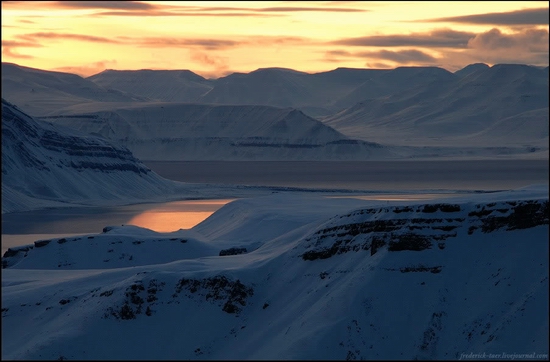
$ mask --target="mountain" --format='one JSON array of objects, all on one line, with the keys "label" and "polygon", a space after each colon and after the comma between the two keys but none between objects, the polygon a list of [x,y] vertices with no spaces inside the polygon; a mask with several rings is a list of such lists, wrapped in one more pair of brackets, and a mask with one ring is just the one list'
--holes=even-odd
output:
[{"label": "mountain", "polygon": [[340,96],[334,105],[334,109],[342,109],[350,107],[360,102],[378,98],[382,101],[387,97],[408,90],[415,89],[422,85],[438,86],[443,83],[452,81],[455,77],[455,75],[441,68],[435,67],[399,67],[394,69],[379,73],[364,82],[346,95]]},{"label": "mountain", "polygon": [[291,107],[300,109],[309,115],[326,115],[336,110],[332,106],[337,99],[350,92],[366,80],[388,71],[388,70],[340,68],[330,71],[311,74],[284,68],[261,68],[249,73],[234,73],[218,79],[207,80],[187,70],[153,70],[123,71],[107,70],[87,78],[100,86],[139,95],[156,101],[234,105],[265,105],[279,107]]},{"label": "mountain", "polygon": [[[116,139],[124,144],[138,157],[146,159],[197,160],[284,160],[319,160],[428,157],[547,157],[548,147],[548,67],[542,68],[516,64],[498,64],[491,67],[480,63],[470,65],[454,73],[435,67],[401,67],[389,70],[341,68],[330,71],[311,74],[283,68],[264,68],[248,73],[234,73],[218,79],[207,80],[187,70],[164,71],[158,70],[120,71],[109,70],[85,79],[64,73],[49,72],[3,63],[2,86],[11,101],[30,114],[39,114],[44,119]],[[291,128],[264,126],[287,115],[266,110],[270,107],[281,109],[296,109],[302,115],[287,117],[298,123],[292,130],[311,140],[306,143],[289,133]],[[302,133],[312,125],[312,116],[340,134],[318,139]],[[165,121],[169,124],[170,134],[158,129]],[[272,130],[273,134],[266,135],[262,127]],[[31,85],[41,84],[39,93]],[[154,141],[157,132],[165,135]],[[225,131],[240,130],[228,136]],[[226,126],[238,121],[240,126]],[[141,111],[149,118],[143,121]]]},{"label": "mountain", "polygon": [[460,77],[468,76],[469,75],[478,71],[484,71],[488,69],[490,67],[486,64],[482,63],[475,63],[467,66],[453,73],[456,75]]},{"label": "mountain", "polygon": [[109,111],[80,114],[68,114],[40,118],[53,123],[64,125],[84,132],[103,136],[130,149],[136,157],[145,160],[169,161],[176,160],[316,160],[367,159],[375,157],[392,157],[392,151],[377,144],[348,138],[333,129],[295,109],[264,106],[157,103],[118,109]]},{"label": "mountain", "polygon": [[199,99],[200,103],[223,104],[249,104],[267,105],[279,107],[291,107],[299,109],[312,116],[322,116],[330,114],[340,109],[336,101],[351,92],[365,81],[383,74],[386,70],[366,69],[340,68],[330,71],[311,74],[282,68],[262,68],[247,74],[235,73],[219,79],[215,81],[213,89]]},{"label": "mountain", "polygon": [[240,73],[235,73],[219,79],[214,83],[214,87],[200,98],[200,103],[217,104],[250,105],[268,105],[278,107],[296,107],[302,104],[312,102],[312,96],[306,82],[309,74],[288,69],[280,68],[264,68],[246,74]]},{"label": "mountain", "polygon": [[84,204],[102,202],[106,200],[117,200],[121,202],[136,202],[173,193],[175,183],[161,178],[135,158],[129,150],[101,138],[83,134],[65,127],[36,120],[2,98],[2,213],[31,209],[52,204],[58,206],[68,202]]},{"label": "mountain", "polygon": [[195,102],[205,93],[212,89],[212,81],[206,79],[188,70],[144,70],[135,71],[127,70],[106,70],[98,74],[88,77],[87,79],[102,87],[121,91],[138,95],[153,100],[168,102]]},{"label": "mountain", "polygon": [[[462,77],[453,75],[440,82],[432,82],[380,98],[368,99],[330,117],[323,118],[323,122],[346,134],[362,139],[375,140],[380,143],[406,145],[461,146],[495,147],[513,145],[519,147],[547,148],[548,126],[544,126],[544,114],[548,112],[548,76],[541,70],[531,66],[502,64],[478,70]],[[510,122],[511,117],[521,117],[525,133],[543,132],[539,136],[532,139],[518,138],[512,132],[493,139],[490,130],[503,122]],[[484,133],[487,137],[479,138]]]},{"label": "mountain", "polygon": [[3,62],[1,70],[2,76],[2,96],[8,101],[19,106],[32,116],[42,116],[71,105],[94,102],[134,102],[147,100],[143,98],[116,90],[102,87],[91,81],[74,74],[36,69]]},{"label": "mountain", "polygon": [[430,202],[406,201],[382,202],[280,194],[230,202],[194,228],[166,234],[131,226],[105,227],[102,233],[40,240],[33,244],[10,249],[2,257],[2,359],[152,359],[157,360],[212,359],[333,360],[374,359],[461,359],[475,354],[528,353],[532,360],[548,354],[549,323],[548,304],[548,184],[503,192],[467,195]]}]

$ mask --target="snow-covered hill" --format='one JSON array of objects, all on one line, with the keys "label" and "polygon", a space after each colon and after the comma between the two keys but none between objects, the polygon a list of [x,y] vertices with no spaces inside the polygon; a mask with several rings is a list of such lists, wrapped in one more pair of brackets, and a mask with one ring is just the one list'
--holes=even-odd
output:
[{"label": "snow-covered hill", "polygon": [[[456,147],[460,146],[495,147],[510,146],[528,149],[548,149],[548,74],[540,69],[524,65],[501,64],[490,67],[476,66],[474,71],[464,69],[465,74],[455,75],[450,73],[445,79],[429,83],[383,97],[376,97],[372,93],[362,102],[323,120],[323,122],[346,134],[362,139],[374,140],[383,144]],[[512,130],[522,128],[521,137],[516,137],[517,133]],[[389,73],[375,79],[380,83]]]},{"label": "snow-covered hill", "polygon": [[331,114],[340,108],[334,108],[334,103],[340,98],[346,95],[366,80],[388,71],[384,70],[341,68],[330,71],[311,74],[283,68],[264,68],[248,73],[234,73],[218,79],[207,80],[187,70],[163,71],[159,70],[119,71],[108,70],[87,78],[101,86],[136,94],[160,101],[233,105],[262,105],[297,108],[312,116]]},{"label": "snow-covered hill", "polygon": [[[248,73],[234,73],[218,79],[207,80],[187,70],[172,70],[106,71],[85,79],[72,74],[46,71],[2,63],[2,90],[7,99],[28,113],[49,117],[49,121],[68,124],[79,129],[88,129],[108,137],[113,134],[140,158],[148,159],[194,160],[231,159],[280,160],[404,158],[435,157],[548,157],[548,67],[542,69],[525,65],[499,64],[490,67],[484,64],[472,64],[454,73],[435,67],[400,67],[392,70],[339,68],[332,71],[310,74],[282,68],[264,68]],[[315,141],[294,143],[286,128],[273,129],[269,139],[255,131],[274,120],[270,107],[293,108],[302,113],[300,117],[291,117],[301,135]],[[337,138],[338,143],[302,133],[311,125],[306,116],[313,116],[341,133]],[[151,124],[161,125],[170,122],[171,135],[156,141],[131,138],[135,127],[143,129],[135,132],[155,136],[156,130]],[[239,122],[235,129],[244,129],[238,140],[224,134],[226,125]],[[197,115],[194,109],[212,109]],[[175,108],[183,117],[175,116]]]},{"label": "snow-covered hill", "polygon": [[350,139],[333,129],[295,109],[264,106],[184,104],[172,103],[156,103],[101,112],[82,114],[70,114],[40,118],[54,123],[64,125],[88,133],[101,135],[127,147],[141,160],[314,160],[366,159],[392,156],[392,151],[378,144]]},{"label": "snow-covered hill", "polygon": [[91,203],[114,199],[126,202],[135,202],[172,193],[176,183],[162,178],[149,169],[133,156],[131,152],[123,147],[115,145],[102,138],[87,135],[64,127],[41,121],[35,120],[2,98],[2,213],[30,209],[53,204],[58,206],[64,202]]},{"label": "snow-covered hill", "polygon": [[469,195],[430,202],[385,202],[277,194],[229,203],[196,227],[171,233],[158,233],[130,226],[106,227],[102,233],[37,241],[32,245],[8,249],[2,260],[2,359],[275,359],[349,359],[457,359],[473,353],[548,354],[548,184],[505,192]]},{"label": "snow-covered hill", "polygon": [[168,102],[195,102],[204,94],[212,88],[212,81],[204,78],[188,70],[107,70],[87,78],[87,79],[100,86],[138,95],[154,100]]},{"label": "snow-covered hill", "polygon": [[116,90],[102,87],[91,81],[74,74],[61,72],[49,71],[26,67],[11,63],[2,63],[2,86],[2,97],[11,103],[16,104],[31,116],[41,116],[58,111],[63,108],[77,104],[96,102],[122,103],[143,102],[146,98],[137,96]]}]

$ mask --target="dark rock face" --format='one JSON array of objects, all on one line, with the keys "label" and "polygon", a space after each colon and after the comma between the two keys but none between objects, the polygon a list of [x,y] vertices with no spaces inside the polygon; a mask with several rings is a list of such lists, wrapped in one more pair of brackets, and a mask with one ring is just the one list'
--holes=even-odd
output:
[{"label": "dark rock face", "polygon": [[[509,230],[522,229],[549,224],[548,201],[536,200],[504,202],[473,205],[474,210],[467,213],[463,206],[455,204],[429,204],[418,206],[409,206],[358,210],[350,214],[340,216],[332,222],[332,226],[321,229],[305,240],[309,243],[301,256],[303,260],[326,259],[336,255],[353,251],[370,250],[370,255],[374,255],[379,250],[385,246],[389,252],[410,251],[420,251],[432,248],[435,243],[440,251],[445,249],[445,240],[454,237],[465,228],[470,236],[478,229],[485,233],[505,228]],[[449,213],[454,217],[433,217],[436,212],[440,215]],[[389,213],[395,214],[388,218]]]},{"label": "dark rock face", "polygon": [[[151,307],[158,298],[156,296],[157,292],[162,291],[165,284],[164,282],[159,282],[155,279],[153,279],[148,281],[147,288],[145,288],[143,281],[137,281],[126,288],[124,295],[124,300],[122,306],[118,307],[109,307],[104,315],[104,318],[114,317],[116,319],[128,320],[137,318],[137,316],[143,313],[147,316],[153,316],[153,310]],[[113,290],[108,290],[99,294],[100,297],[111,297],[115,291]],[[148,305],[144,308],[144,304]]]},{"label": "dark rock face", "polygon": [[[253,288],[244,284],[239,280],[232,280],[221,274],[213,277],[202,279],[195,279],[181,278],[174,286],[174,292],[168,300],[162,292],[167,284],[156,279],[134,281],[123,290],[117,288],[105,290],[98,294],[94,293],[90,297],[113,298],[117,299],[117,303],[113,306],[106,309],[103,318],[112,318],[126,320],[135,319],[144,314],[148,317],[153,316],[158,305],[175,303],[179,305],[181,295],[190,298],[198,297],[199,302],[205,301],[219,305],[224,312],[237,315],[241,312],[243,307],[247,305],[247,299],[254,294]],[[123,298],[121,294],[124,290]]]},{"label": "dark rock face", "polygon": [[[2,98],[2,145],[3,161],[5,155],[12,162],[40,170],[49,171],[50,169],[46,164],[43,150],[51,151],[57,154],[57,163],[59,167],[70,167],[78,170],[87,169],[99,170],[104,172],[121,171],[128,171],[146,175],[150,170],[136,159],[129,150],[123,147],[116,147],[101,138],[89,136],[84,137],[76,136],[52,129],[48,123],[35,120]],[[7,174],[8,170],[3,166],[3,173]]]},{"label": "dark rock face", "polygon": [[230,314],[234,313],[238,314],[246,304],[246,299],[254,294],[253,288],[245,285],[238,280],[234,281],[229,280],[226,276],[222,275],[199,280],[182,278],[176,286],[176,291],[175,296],[185,290],[193,294],[204,296],[205,300],[215,302],[220,301],[223,303],[222,310]]},{"label": "dark rock face", "polygon": [[233,248],[225,249],[224,249],[219,252],[219,256],[238,255],[247,253],[247,249],[246,248],[242,248],[232,247]]},{"label": "dark rock face", "polygon": [[[508,208],[496,205],[496,203],[484,205],[475,206],[482,209],[479,211],[470,212],[469,214],[473,219],[477,218],[474,227],[480,227],[482,232],[486,233],[494,231],[505,227],[507,231],[511,230],[531,228],[540,225],[549,224],[549,209],[548,200],[541,202],[533,200],[529,200],[521,202],[507,202]],[[505,213],[508,215],[500,215]]]}]

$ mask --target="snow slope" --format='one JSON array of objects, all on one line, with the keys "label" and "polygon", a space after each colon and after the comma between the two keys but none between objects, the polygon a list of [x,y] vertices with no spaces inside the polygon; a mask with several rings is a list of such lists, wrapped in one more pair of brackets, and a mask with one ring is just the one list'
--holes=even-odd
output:
[{"label": "snow slope", "polygon": [[333,106],[336,100],[347,94],[367,79],[387,71],[385,70],[338,68],[331,71],[310,74],[283,68],[262,68],[249,73],[234,73],[218,79],[207,80],[187,70],[163,71],[159,70],[119,71],[108,70],[87,78],[99,85],[144,96],[158,101],[235,105],[266,105],[278,107],[291,107],[299,109],[312,116],[327,115],[337,110]]},{"label": "snow slope", "polygon": [[[510,146],[548,150],[548,74],[540,69],[524,65],[499,64],[491,67],[476,67],[477,70],[462,76],[449,73],[446,79],[428,83],[382,97],[364,93],[369,96],[363,101],[330,117],[324,118],[323,122],[348,135],[352,135],[356,138],[374,140],[383,144],[429,146],[438,146],[495,147]],[[515,132],[510,132],[514,127],[523,129],[521,137],[516,137]],[[389,73],[375,79],[380,83]]]},{"label": "snow slope", "polygon": [[123,145],[132,151],[135,156],[143,160],[268,160],[369,159],[375,157],[392,157],[392,151],[374,143],[350,139],[333,129],[295,109],[265,106],[188,104],[176,103],[157,103],[105,111],[80,114],[67,114],[40,118],[53,123],[64,125],[84,132],[101,135]]},{"label": "snow slope", "polygon": [[74,74],[61,72],[47,71],[21,66],[16,64],[3,62],[1,66],[2,80],[2,97],[8,101],[17,105],[33,116],[42,116],[71,105],[94,102],[128,102],[145,101],[146,98],[137,96],[116,90],[102,87],[91,81]]},{"label": "snow slope", "polygon": [[86,79],[91,81],[100,86],[125,92],[134,94],[154,100],[168,102],[196,102],[200,96],[209,91],[212,87],[212,81],[204,78],[188,70],[151,70],[146,69],[137,71],[125,70],[106,70],[100,73],[87,78]]},{"label": "snow slope", "polygon": [[[231,202],[194,228],[170,233],[158,233],[135,227],[106,227],[103,233],[38,241],[33,244],[8,250],[2,260],[2,359],[314,359],[457,359],[467,353],[529,353],[548,354],[548,184],[504,192],[463,196],[430,202],[378,202],[280,194]],[[264,225],[249,222],[249,216]]]},{"label": "snow slope", "polygon": [[175,189],[175,183],[162,178],[150,170],[132,155],[126,148],[115,146],[104,139],[83,134],[61,126],[35,120],[2,98],[2,213],[7,212],[24,210],[46,204],[51,200],[55,203],[75,201],[85,203],[112,199],[136,201],[173,193]]}]

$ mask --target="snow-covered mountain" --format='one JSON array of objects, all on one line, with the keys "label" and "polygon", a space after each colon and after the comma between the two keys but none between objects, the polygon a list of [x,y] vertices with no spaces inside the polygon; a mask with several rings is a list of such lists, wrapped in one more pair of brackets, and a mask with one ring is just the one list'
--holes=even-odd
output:
[{"label": "snow-covered mountain", "polygon": [[42,240],[6,251],[2,260],[2,359],[207,359],[333,359],[466,359],[470,353],[529,354],[533,359],[547,358],[549,346],[548,283],[548,184],[505,192],[469,195],[430,202],[381,202],[279,194],[231,202],[196,227],[171,233],[158,233],[131,226],[105,227],[102,233]]},{"label": "snow-covered mountain", "polygon": [[218,79],[207,80],[187,70],[175,70],[171,71],[155,70],[123,71],[108,70],[87,78],[99,85],[147,97],[158,101],[234,105],[262,105],[297,108],[312,116],[330,114],[339,109],[333,106],[336,100],[346,95],[366,80],[388,71],[383,70],[340,68],[330,71],[311,74],[283,68],[262,68],[249,73],[234,73]]},{"label": "snow-covered mountain", "polygon": [[83,114],[69,114],[40,118],[54,123],[64,125],[88,133],[101,135],[127,147],[139,158],[143,160],[295,160],[315,160],[366,159],[392,156],[392,151],[376,143],[354,140],[295,109],[264,106],[187,104],[169,103],[155,103],[139,107],[135,106],[113,110]]},{"label": "snow-covered mountain", "polygon": [[[72,74],[45,71],[3,63],[2,88],[7,100],[17,105],[30,114],[46,116],[49,121],[67,124],[72,127],[98,133],[122,142],[140,158],[180,160],[243,159],[270,160],[351,159],[441,157],[548,157],[548,69],[524,65],[498,64],[491,67],[480,63],[470,65],[454,73],[435,67],[401,67],[390,70],[338,68],[332,71],[312,74],[281,68],[264,68],[248,73],[234,73],[218,79],[207,80],[187,70],[164,71],[160,70],[119,71],[109,70],[85,79]],[[310,128],[311,120],[304,120],[312,115],[342,134],[336,137],[318,138],[311,142],[296,142],[285,126],[273,129],[269,139],[255,131],[276,119],[291,118],[303,138],[314,139],[316,135],[306,135],[302,132]],[[131,139],[133,133],[156,137],[157,127],[170,122],[171,135],[157,139]],[[240,123],[235,129],[242,129],[239,140],[224,134],[227,124]],[[287,112],[288,107],[301,112],[300,116],[273,115],[278,112]],[[267,111],[271,107],[284,108],[284,111]],[[196,113],[196,108],[213,110]]]},{"label": "snow-covered mountain", "polygon": [[114,144],[102,138],[88,135],[51,123],[35,120],[2,98],[2,213],[30,209],[54,204],[58,206],[64,202],[91,203],[114,199],[126,202],[138,201],[172,193],[174,189],[174,182],[163,179],[137,160],[128,149]]},{"label": "snow-covered mountain", "polygon": [[113,89],[134,94],[154,100],[168,102],[179,102],[188,103],[195,102],[212,88],[212,81],[204,78],[188,70],[106,70],[98,74],[88,77],[87,79],[104,88]]},{"label": "snow-covered mountain", "polygon": [[11,103],[16,104],[31,116],[42,116],[71,105],[94,102],[124,103],[129,102],[143,101],[147,98],[125,93],[118,90],[104,88],[91,81],[74,74],[68,73],[42,70],[3,62],[1,66],[2,86],[1,84],[2,97]]},{"label": "snow-covered mountain", "polygon": [[[475,70],[461,76],[449,73],[447,77],[382,97],[369,94],[369,98],[322,121],[347,135],[352,135],[357,138],[373,140],[384,144],[430,146],[480,146],[491,147],[508,146],[541,149],[548,149],[548,74],[538,68],[524,65],[501,64],[490,67],[476,66]],[[375,79],[380,82],[392,73],[388,73]],[[522,136],[518,137],[514,129],[520,129]]]},{"label": "snow-covered mountain", "polygon": [[448,82],[456,78],[454,74],[437,67],[399,67],[394,69],[376,73],[373,73],[373,76],[357,87],[353,91],[341,96],[335,103],[333,108],[341,110],[352,106],[360,102],[370,99],[384,99],[395,94],[398,94],[407,90],[414,89],[424,85],[439,85],[442,83]]}]

